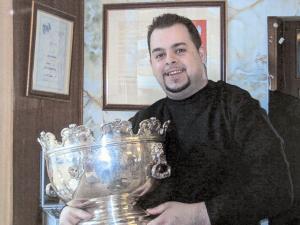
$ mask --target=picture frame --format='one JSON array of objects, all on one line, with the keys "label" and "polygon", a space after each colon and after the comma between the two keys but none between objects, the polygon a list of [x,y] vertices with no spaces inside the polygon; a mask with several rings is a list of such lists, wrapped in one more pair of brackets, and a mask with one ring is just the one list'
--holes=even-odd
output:
[{"label": "picture frame", "polygon": [[103,4],[103,110],[137,110],[142,109],[153,103],[157,100],[165,97],[165,95],[154,77],[150,66],[147,42],[147,28],[151,23],[153,18],[164,13],[175,13],[189,18],[194,22],[198,30],[202,33],[201,37],[206,58],[202,60],[206,63],[208,74],[208,78],[214,80],[225,80],[226,75],[225,62],[226,55],[225,42],[225,1],[201,1],[196,2],[172,2],[150,3],[137,3]]},{"label": "picture frame", "polygon": [[32,1],[32,7],[31,26],[29,50],[29,58],[27,79],[26,96],[32,97],[47,98],[57,100],[68,101],[70,100],[72,65],[72,55],[73,41],[75,17],[67,13],[38,2]]}]

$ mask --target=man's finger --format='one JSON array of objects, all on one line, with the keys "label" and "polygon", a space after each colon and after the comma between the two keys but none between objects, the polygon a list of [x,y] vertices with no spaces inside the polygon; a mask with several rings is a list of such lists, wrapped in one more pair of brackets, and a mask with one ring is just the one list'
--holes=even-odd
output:
[{"label": "man's finger", "polygon": [[151,222],[146,225],[163,225],[164,224],[162,219],[159,215],[158,217],[154,219],[151,221],[149,221]]},{"label": "man's finger", "polygon": [[148,189],[145,189],[138,195],[141,196],[145,195],[148,191]]},{"label": "man's finger", "polygon": [[167,203],[164,203],[156,207],[147,209],[146,211],[150,214],[153,215],[161,214],[168,208],[170,203],[169,202],[165,202]]},{"label": "man's finger", "polygon": [[89,213],[81,209],[73,208],[72,209],[71,214],[76,218],[77,218],[81,220],[87,220],[92,218],[92,214]]},{"label": "man's finger", "polygon": [[139,195],[141,191],[142,193],[143,190],[143,186],[140,187],[134,190],[131,194],[132,195]]}]

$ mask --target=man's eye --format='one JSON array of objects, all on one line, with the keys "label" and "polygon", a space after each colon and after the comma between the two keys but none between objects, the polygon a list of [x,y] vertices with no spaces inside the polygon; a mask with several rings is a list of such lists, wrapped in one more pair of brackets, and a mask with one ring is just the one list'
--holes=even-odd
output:
[{"label": "man's eye", "polygon": [[177,48],[176,53],[179,54],[184,53],[186,50],[182,48],[178,49]]},{"label": "man's eye", "polygon": [[164,55],[164,53],[160,53],[155,56],[156,59],[161,59]]}]

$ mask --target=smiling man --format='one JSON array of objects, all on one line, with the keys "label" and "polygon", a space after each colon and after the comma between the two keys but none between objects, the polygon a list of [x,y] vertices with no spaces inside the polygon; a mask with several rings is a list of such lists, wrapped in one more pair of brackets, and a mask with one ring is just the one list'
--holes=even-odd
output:
[{"label": "smiling man", "polygon": [[191,39],[190,35],[185,25],[181,24],[176,24],[172,26],[164,29],[154,29],[151,35],[150,42],[151,49],[150,50],[151,59],[150,59],[153,72],[161,86],[166,93],[168,97],[175,100],[179,100],[187,98],[201,89],[208,83],[207,79],[205,65],[201,61],[201,54],[203,54],[200,50],[200,45],[198,49]]},{"label": "smiling man", "polygon": [[[172,176],[159,182],[154,180],[146,184],[136,193],[141,195],[138,204],[147,210],[149,214],[156,216],[148,225],[257,225],[262,218],[271,218],[291,205],[293,195],[288,166],[284,154],[282,141],[270,123],[264,110],[260,108],[258,101],[254,99],[244,90],[221,81],[215,82],[208,80],[205,66],[202,62],[201,40],[197,30],[189,19],[173,14],[164,14],[154,19],[148,30],[148,44],[151,65],[156,78],[165,92],[167,97],[158,101],[149,107],[139,112],[130,120],[133,125],[133,130],[137,131],[140,121],[152,117],[156,117],[162,122],[170,120],[170,125],[166,135],[165,149],[167,160],[172,168]],[[77,224],[80,219],[88,218],[88,214],[82,210],[66,207],[63,211],[61,217],[61,225]],[[153,184],[158,185],[154,189]]]}]

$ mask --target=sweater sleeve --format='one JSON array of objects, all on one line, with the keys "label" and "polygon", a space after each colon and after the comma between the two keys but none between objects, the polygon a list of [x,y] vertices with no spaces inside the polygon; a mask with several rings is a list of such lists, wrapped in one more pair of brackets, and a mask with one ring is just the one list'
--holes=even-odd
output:
[{"label": "sweater sleeve", "polygon": [[245,169],[237,172],[237,177],[233,179],[230,188],[224,188],[224,192],[217,196],[205,202],[212,225],[226,225],[257,224],[261,219],[271,217],[288,208],[292,205],[293,191],[289,170],[284,151],[284,146],[283,142],[271,124],[265,112],[260,107],[257,101],[248,96],[244,96],[236,110],[232,114],[232,129],[233,133],[232,137],[236,147],[240,151],[242,164]]}]

